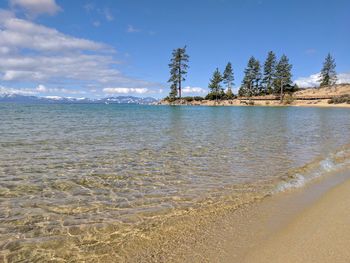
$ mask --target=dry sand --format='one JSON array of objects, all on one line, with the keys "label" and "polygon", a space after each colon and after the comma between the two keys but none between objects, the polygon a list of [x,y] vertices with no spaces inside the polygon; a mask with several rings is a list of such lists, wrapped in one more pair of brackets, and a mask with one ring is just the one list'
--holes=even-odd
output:
[{"label": "dry sand", "polygon": [[328,96],[326,95],[333,96],[338,96],[350,94],[350,84],[339,84],[334,86],[321,88],[315,89],[317,88],[311,88],[295,92],[294,95],[297,96],[316,96],[314,95],[323,96]]},{"label": "dry sand", "polygon": [[323,196],[313,205],[301,213],[291,222],[285,227],[251,252],[247,257],[245,262],[257,262],[262,263],[267,262],[271,263],[273,262],[284,263],[313,262],[324,263],[322,262],[346,263],[350,262],[350,179],[332,189]]}]

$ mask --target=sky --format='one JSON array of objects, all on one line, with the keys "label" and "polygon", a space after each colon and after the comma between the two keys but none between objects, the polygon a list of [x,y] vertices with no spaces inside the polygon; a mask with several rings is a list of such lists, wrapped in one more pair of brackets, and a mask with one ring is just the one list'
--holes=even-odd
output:
[{"label": "sky", "polygon": [[0,0],[0,93],[18,93],[26,95],[100,98],[108,96],[128,95],[161,98],[169,94],[169,65],[172,49],[185,46],[190,57],[189,68],[183,91],[184,95],[206,95],[208,91],[208,82],[217,66],[222,72],[227,62],[232,62],[235,78],[235,93],[241,83],[244,69],[251,55],[263,62],[266,58],[268,51],[273,50],[279,58],[283,54],[287,55],[292,65],[293,80],[302,87],[315,86],[325,57],[329,51],[336,60],[339,82],[350,82],[350,1],[345,0],[176,0],[5,0]]}]

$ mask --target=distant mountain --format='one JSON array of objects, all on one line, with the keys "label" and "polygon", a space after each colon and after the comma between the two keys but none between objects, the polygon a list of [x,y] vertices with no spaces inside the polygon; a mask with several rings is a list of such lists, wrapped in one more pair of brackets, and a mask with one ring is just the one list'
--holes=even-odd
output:
[{"label": "distant mountain", "polygon": [[47,104],[82,104],[86,103],[95,104],[141,104],[145,105],[152,104],[156,103],[158,100],[154,98],[150,97],[143,98],[131,96],[126,96],[108,97],[99,99],[79,98],[66,97],[52,96],[42,97],[32,96],[28,96],[17,94],[0,94],[0,102],[26,103]]},{"label": "distant mountain", "polygon": [[96,100],[98,103],[115,104],[153,104],[157,102],[158,102],[158,100],[154,98],[150,97],[140,98],[141,97],[127,96],[120,96],[116,97],[109,97]]}]

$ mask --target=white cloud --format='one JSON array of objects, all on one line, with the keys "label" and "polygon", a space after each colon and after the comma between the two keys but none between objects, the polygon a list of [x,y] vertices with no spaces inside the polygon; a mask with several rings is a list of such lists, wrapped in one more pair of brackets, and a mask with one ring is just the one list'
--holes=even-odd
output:
[{"label": "white cloud", "polygon": [[183,94],[184,93],[205,93],[209,92],[207,90],[200,87],[192,87],[188,86],[182,89]]},{"label": "white cloud", "polygon": [[69,89],[65,88],[49,88],[44,85],[40,84],[35,88],[21,88],[23,89],[16,88],[12,88],[0,86],[0,94],[10,94],[29,95],[36,95],[39,93],[52,93],[59,94],[57,93],[64,94],[70,94],[74,95],[81,94],[86,94],[86,92],[85,91]]},{"label": "white cloud", "polygon": [[342,73],[338,74],[338,79],[337,83],[341,84],[344,83],[350,83],[350,72],[345,72],[347,73]]},{"label": "white cloud", "polygon": [[128,25],[127,30],[128,33],[135,33],[140,32],[140,30],[131,25]]},{"label": "white cloud", "polygon": [[30,89],[17,89],[11,88],[0,86],[0,94],[6,94],[11,95],[11,94],[28,95],[34,95],[36,92]]},{"label": "white cloud", "polygon": [[0,10],[0,46],[9,48],[11,50],[22,48],[26,48],[38,51],[67,51],[84,49],[85,50],[111,50],[111,48],[104,44],[84,39],[72,37],[61,33],[54,29],[50,28],[22,19],[18,19],[6,11]]},{"label": "white cloud", "polygon": [[37,86],[36,90],[39,92],[47,92],[47,88],[43,85],[42,86],[41,84]]},{"label": "white cloud", "polygon": [[70,89],[62,88],[48,88],[45,86],[41,84],[37,86],[33,92],[46,93],[53,93],[74,94],[84,94],[87,92],[83,91]]},{"label": "white cloud", "polygon": [[[318,87],[320,83],[319,82],[319,74],[321,73],[315,73],[317,74],[313,74],[307,77],[301,77],[297,79],[294,81],[298,86],[303,88],[310,87]],[[337,82],[338,84],[345,83],[350,83],[350,72],[345,72],[347,73],[339,73],[337,76],[338,80]]]},{"label": "white cloud", "polygon": [[30,16],[36,16],[42,14],[46,14],[53,15],[57,13],[59,11],[63,9],[56,4],[55,0],[10,0],[9,2],[12,7],[18,7],[22,9]]},{"label": "white cloud", "polygon": [[[119,71],[116,67],[120,62],[114,58],[116,51],[111,47],[105,44],[85,39],[78,38],[61,33],[55,29],[40,25],[31,21],[17,18],[14,14],[8,11],[0,9],[0,80],[18,84],[22,82],[31,83],[36,86],[40,84],[42,85],[68,87],[72,85],[84,88],[89,88],[89,85],[93,85],[96,90],[102,91],[102,89],[113,85],[128,88],[146,89],[157,86],[157,91],[161,85],[126,76]],[[71,89],[53,91],[48,89],[48,92],[65,92],[69,93]]]},{"label": "white cloud", "polygon": [[315,73],[317,74],[313,74],[308,77],[301,77],[294,81],[298,86],[303,88],[308,87],[315,87],[319,86],[319,73]]},{"label": "white cloud", "polygon": [[149,89],[145,88],[131,88],[119,87],[117,88],[104,88],[103,91],[104,93],[111,94],[124,94],[133,93],[140,94],[144,94],[149,92]]},{"label": "white cloud", "polygon": [[48,99],[59,100],[63,98],[59,96],[58,96],[46,96],[44,97]]}]

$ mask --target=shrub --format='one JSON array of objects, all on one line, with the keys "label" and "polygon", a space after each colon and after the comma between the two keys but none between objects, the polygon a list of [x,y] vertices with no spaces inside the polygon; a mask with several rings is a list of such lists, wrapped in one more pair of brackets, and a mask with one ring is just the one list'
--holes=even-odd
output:
[{"label": "shrub", "polygon": [[283,103],[286,105],[292,104],[293,100],[294,102],[294,97],[293,99],[292,95],[288,94],[286,94],[283,99]]},{"label": "shrub", "polygon": [[192,102],[193,101],[193,97],[183,97],[180,99],[184,100],[188,102]]},{"label": "shrub", "polygon": [[174,102],[176,99],[177,98],[167,96],[167,97],[164,98],[164,100],[169,102],[170,103]]},{"label": "shrub", "polygon": [[350,104],[350,95],[340,95],[342,96],[333,97],[332,99],[328,100],[328,103],[331,104],[336,104],[345,103]]},{"label": "shrub", "polygon": [[205,98],[207,100],[214,100],[219,99],[219,95],[217,95],[214,93],[208,93]]},{"label": "shrub", "polygon": [[207,100],[226,100],[233,99],[236,97],[233,95],[231,96],[227,96],[227,93],[226,95],[223,91],[217,94],[215,93],[210,93],[204,98]]},{"label": "shrub", "polygon": [[200,101],[204,100],[204,98],[200,96],[196,96],[192,98],[196,101]]}]

